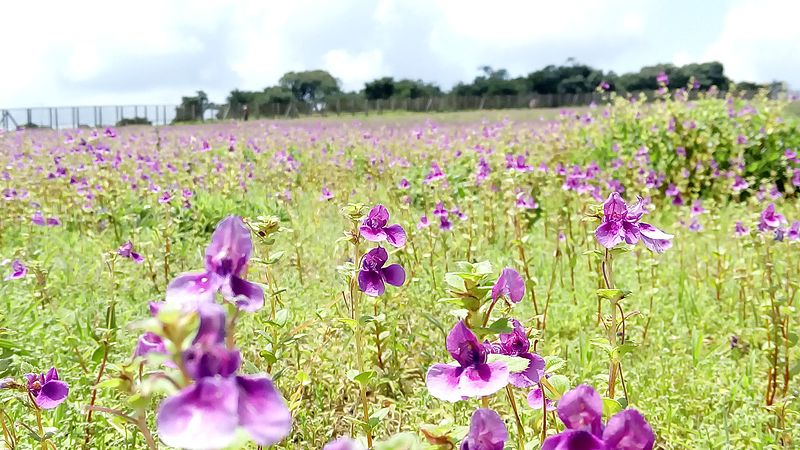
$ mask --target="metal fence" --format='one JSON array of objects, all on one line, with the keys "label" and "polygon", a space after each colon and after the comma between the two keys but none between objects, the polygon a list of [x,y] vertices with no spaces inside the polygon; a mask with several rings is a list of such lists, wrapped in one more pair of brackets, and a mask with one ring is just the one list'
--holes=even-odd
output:
[{"label": "metal fence", "polygon": [[[255,103],[247,105],[239,104],[212,105],[204,111],[197,110],[195,106],[166,105],[54,107],[0,109],[0,126],[6,131],[21,128],[48,128],[52,129],[117,126],[137,124],[165,125],[181,121],[257,119],[264,118],[273,119],[320,115],[380,114],[399,111],[408,112],[446,112],[480,110],[550,108],[585,106],[592,103],[601,104],[607,101],[607,96],[596,92],[571,94],[538,94],[476,97],[447,95],[409,99],[368,100],[359,96],[334,97],[324,102],[315,103],[295,101]],[[653,92],[643,92],[650,101],[657,95]],[[746,98],[753,97],[754,92],[736,93]],[[695,96],[697,92],[691,91],[690,98]],[[790,98],[796,98],[796,93],[791,93]],[[724,96],[725,92],[719,92],[717,96]]]}]

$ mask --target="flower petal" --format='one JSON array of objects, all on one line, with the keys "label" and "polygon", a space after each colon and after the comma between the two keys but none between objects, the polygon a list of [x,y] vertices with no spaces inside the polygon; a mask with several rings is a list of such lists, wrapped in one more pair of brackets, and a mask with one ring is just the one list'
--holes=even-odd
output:
[{"label": "flower petal", "polygon": [[193,272],[180,275],[171,281],[167,288],[166,295],[166,302],[183,306],[193,307],[200,303],[207,302],[213,302],[215,293],[219,288],[221,284],[221,279],[211,274],[203,272]]},{"label": "flower petal", "polygon": [[619,221],[625,218],[628,213],[628,208],[618,192],[612,192],[606,201],[603,206],[604,212],[604,222],[613,221]]},{"label": "flower petal", "polygon": [[591,386],[585,385],[579,385],[564,394],[559,402],[558,409],[558,415],[567,428],[574,430],[584,430],[599,436],[602,432],[602,420],[603,402],[601,397]]},{"label": "flower petal", "polygon": [[220,222],[211,237],[211,242],[207,248],[205,256],[206,270],[222,276],[234,275],[241,276],[244,271],[252,249],[252,242],[249,230],[240,217],[236,216],[229,216]]},{"label": "flower petal", "polygon": [[524,371],[517,373],[511,373],[509,376],[509,382],[516,387],[523,388],[527,388],[536,385],[544,374],[546,363],[542,357],[536,354],[530,353],[524,353],[517,356],[530,360],[529,361],[529,365]]},{"label": "flower petal", "polygon": [[395,247],[401,247],[405,245],[407,238],[406,233],[402,226],[398,224],[394,224],[390,226],[383,229],[386,235],[386,239],[389,243]]},{"label": "flower petal", "polygon": [[377,227],[382,228],[385,226],[389,218],[389,214],[387,209],[383,204],[378,204],[372,208],[368,214],[367,219],[373,221]]},{"label": "flower petal", "polygon": [[446,341],[446,348],[453,358],[463,367],[485,362],[485,356],[486,352],[484,347],[477,338],[477,336],[465,325],[463,321],[459,321],[448,334]]},{"label": "flower petal", "polygon": [[640,234],[643,244],[650,250],[659,254],[670,248],[672,244],[673,235],[666,233],[647,223],[639,223]]},{"label": "flower petal", "polygon": [[503,269],[500,276],[492,289],[492,298],[495,302],[500,296],[508,296],[509,300],[514,303],[518,303],[523,298],[525,291],[525,282],[521,275],[514,269],[508,267]]},{"label": "flower petal", "polygon": [[393,264],[389,266],[382,269],[382,273],[385,281],[390,284],[394,286],[402,286],[405,281],[406,275],[405,271],[399,264]]},{"label": "flower petal", "polygon": [[563,432],[547,438],[542,445],[541,450],[614,450],[608,446],[602,440],[586,431],[578,430],[567,430]]},{"label": "flower petal", "polygon": [[243,279],[236,276],[232,276],[227,285],[223,285],[221,292],[225,298],[234,302],[239,309],[249,312],[254,312],[260,310],[264,305],[264,293],[262,288],[257,284]]},{"label": "flower petal", "polygon": [[367,295],[375,297],[382,295],[385,291],[385,287],[383,279],[380,273],[376,271],[364,270],[360,270],[358,274],[358,284],[360,289]]},{"label": "flower petal", "polygon": [[471,450],[503,450],[506,440],[508,440],[508,431],[503,421],[497,413],[489,409],[480,408],[476,410],[471,417],[469,431],[462,444],[461,448]]},{"label": "flower petal", "polygon": [[35,399],[37,406],[43,409],[51,409],[56,407],[65,400],[69,392],[69,387],[67,383],[54,378],[53,380],[45,382],[42,386],[41,390]]},{"label": "flower petal", "polygon": [[201,379],[195,384],[164,400],[160,405],[157,416],[157,425],[159,437],[165,444],[172,447],[192,449],[207,449],[224,448],[234,440],[238,422],[237,400],[238,396],[235,378],[219,378],[213,377]]},{"label": "flower petal", "polygon": [[505,387],[509,381],[509,373],[507,365],[501,362],[494,362],[492,363],[476,365],[465,368],[459,377],[459,394],[463,397],[479,397],[491,395]]},{"label": "flower petal", "polygon": [[545,401],[545,407],[548,412],[553,411],[556,409],[552,401],[546,398],[543,394],[542,390],[537,386],[532,390],[531,390],[527,397],[527,402],[530,407],[537,410],[542,410],[543,406],[542,402]]},{"label": "flower petal", "polygon": [[379,242],[387,239],[387,235],[383,228],[372,228],[368,226],[362,225],[359,229],[361,235],[367,240],[373,242]]},{"label": "flower petal", "polygon": [[625,234],[621,222],[610,221],[602,224],[595,230],[595,235],[598,242],[605,248],[611,249],[624,240]]},{"label": "flower petal", "polygon": [[435,364],[429,368],[426,377],[426,385],[430,394],[434,397],[445,401],[454,402],[462,400],[461,396],[458,389],[459,381],[459,376],[463,370],[460,367],[446,364]]},{"label": "flower petal", "polygon": [[263,446],[268,446],[279,442],[291,432],[291,415],[283,399],[271,382],[266,376],[236,376],[239,393],[238,413],[239,417],[239,423],[251,436],[256,443]]},{"label": "flower petal", "polygon": [[609,447],[615,450],[650,450],[653,448],[655,437],[652,429],[641,414],[637,411],[632,409],[626,409],[613,416],[609,421],[603,433],[603,439]]},{"label": "flower petal", "polygon": [[337,439],[328,443],[324,446],[322,450],[365,450],[365,447],[359,443],[359,442],[347,437],[341,437]]}]

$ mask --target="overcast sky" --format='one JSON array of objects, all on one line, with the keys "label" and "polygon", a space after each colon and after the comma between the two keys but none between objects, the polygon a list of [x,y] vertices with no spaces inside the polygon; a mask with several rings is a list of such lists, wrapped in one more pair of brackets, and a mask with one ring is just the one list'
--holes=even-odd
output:
[{"label": "overcast sky", "polygon": [[684,63],[719,60],[733,79],[764,82],[776,79],[788,81],[795,90],[800,84],[800,0],[522,0],[518,1],[456,0],[248,0],[227,2],[218,0],[102,1],[5,1],[0,10],[0,62],[0,107],[179,103],[180,97],[203,88],[213,101],[222,101],[233,88],[258,90],[275,83],[286,71],[322,68],[331,72],[347,90],[363,88],[363,82],[385,75],[434,81],[446,89],[459,80],[472,80],[481,64],[506,69],[513,75],[524,74],[549,64],[562,64],[569,56],[592,66],[621,73],[659,62]]}]

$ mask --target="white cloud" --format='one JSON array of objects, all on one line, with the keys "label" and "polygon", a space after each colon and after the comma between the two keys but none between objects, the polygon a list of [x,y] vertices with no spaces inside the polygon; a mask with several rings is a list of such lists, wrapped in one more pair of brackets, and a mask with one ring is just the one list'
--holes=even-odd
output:
[{"label": "white cloud", "polygon": [[723,29],[719,37],[706,48],[704,55],[704,59],[717,60],[723,63],[727,73],[732,79],[762,82],[767,82],[775,79],[789,81],[796,89],[800,83],[800,27],[796,24],[800,13],[800,2],[793,0],[743,0],[732,5],[725,16]]},{"label": "white cloud", "polygon": [[366,82],[387,74],[387,71],[383,62],[383,55],[381,51],[376,49],[371,50],[354,54],[342,49],[328,51],[323,57],[323,68],[341,80],[343,90],[361,90]]}]

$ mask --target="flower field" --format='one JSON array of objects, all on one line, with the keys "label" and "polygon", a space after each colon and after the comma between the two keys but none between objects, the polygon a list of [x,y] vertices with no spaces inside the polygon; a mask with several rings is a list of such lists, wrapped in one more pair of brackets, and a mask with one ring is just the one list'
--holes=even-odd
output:
[{"label": "flower field", "polygon": [[608,96],[607,103],[542,117],[531,112],[424,115],[218,123],[164,127],[19,131],[0,134],[0,409],[3,448],[118,449],[158,448],[415,449],[780,449],[800,446],[800,348],[798,344],[800,272],[800,123],[783,101],[688,90],[661,93],[655,101]]}]

